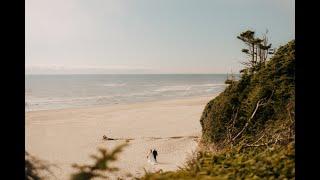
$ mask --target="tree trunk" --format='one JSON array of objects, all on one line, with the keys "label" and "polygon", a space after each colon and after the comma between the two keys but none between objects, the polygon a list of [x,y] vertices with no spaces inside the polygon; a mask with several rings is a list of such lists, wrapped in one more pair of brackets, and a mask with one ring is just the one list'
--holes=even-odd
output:
[{"label": "tree trunk", "polygon": [[254,43],[252,43],[252,61],[254,65],[255,63],[254,57],[255,51],[254,47],[255,49],[254,44]]}]

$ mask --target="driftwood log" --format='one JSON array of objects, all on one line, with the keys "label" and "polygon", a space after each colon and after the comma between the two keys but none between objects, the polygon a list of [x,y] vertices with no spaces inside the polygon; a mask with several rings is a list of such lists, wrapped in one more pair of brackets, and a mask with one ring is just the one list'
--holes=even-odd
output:
[{"label": "driftwood log", "polygon": [[112,138],[109,138],[105,135],[103,135],[103,140],[116,140]]}]

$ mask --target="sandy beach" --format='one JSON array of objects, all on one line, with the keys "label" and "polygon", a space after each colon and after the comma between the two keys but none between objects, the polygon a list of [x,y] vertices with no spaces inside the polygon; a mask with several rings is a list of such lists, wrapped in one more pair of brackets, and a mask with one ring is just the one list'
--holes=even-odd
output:
[{"label": "sandy beach", "polygon": [[[119,160],[112,165],[121,168],[114,176],[125,177],[125,173],[130,173],[134,176],[139,176],[144,174],[144,168],[148,171],[156,171],[161,169],[164,171],[176,170],[178,166],[182,166],[186,160],[197,147],[197,142],[201,134],[200,117],[204,108],[207,103],[213,96],[208,97],[196,97],[183,99],[152,102],[147,102],[124,105],[117,105],[101,107],[79,108],[70,109],[52,110],[34,111],[26,113],[26,151],[39,158],[53,163],[59,167],[53,170],[58,179],[69,179],[70,175],[75,170],[70,166],[74,163],[84,164],[92,161],[89,157],[90,154],[96,154],[98,147],[103,147],[108,149],[124,142],[129,138],[129,144],[119,156]],[[148,151],[154,148],[158,149],[158,165],[148,165],[146,157]],[[102,139],[102,135],[121,140],[106,141]]]}]

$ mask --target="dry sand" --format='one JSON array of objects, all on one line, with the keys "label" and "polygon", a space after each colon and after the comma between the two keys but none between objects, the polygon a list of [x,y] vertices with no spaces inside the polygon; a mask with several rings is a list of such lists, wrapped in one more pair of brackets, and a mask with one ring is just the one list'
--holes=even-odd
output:
[{"label": "dry sand", "polygon": [[[105,135],[111,138],[130,139],[129,144],[119,156],[119,160],[112,165],[119,167],[120,171],[113,176],[120,176],[124,177],[125,173],[130,173],[137,177],[144,174],[144,168],[148,171],[156,171],[161,169],[164,171],[176,170],[178,166],[182,166],[186,160],[197,147],[197,142],[201,134],[200,117],[207,102],[214,97],[200,97],[176,100],[172,100],[152,102],[147,102],[125,105],[118,105],[99,107],[53,110],[26,112],[26,150],[31,154],[39,158],[55,164],[60,168],[53,169],[57,179],[69,179],[70,175],[74,171],[70,164],[77,163],[81,164],[93,161],[89,157],[90,154],[96,154],[98,147],[104,147],[108,149],[124,142],[125,140],[108,141],[102,140],[102,136]],[[151,165],[147,163],[146,154],[152,148],[158,149],[158,165]]]}]

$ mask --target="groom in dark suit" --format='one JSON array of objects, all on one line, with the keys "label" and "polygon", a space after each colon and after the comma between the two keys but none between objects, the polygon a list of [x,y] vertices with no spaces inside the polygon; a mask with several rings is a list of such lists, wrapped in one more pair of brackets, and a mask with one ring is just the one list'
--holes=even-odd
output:
[{"label": "groom in dark suit", "polygon": [[157,163],[156,155],[157,156],[158,155],[157,151],[154,149],[152,152],[154,157]]}]

